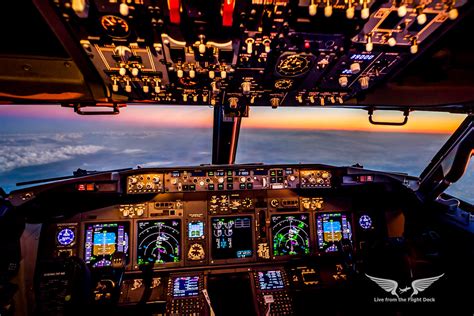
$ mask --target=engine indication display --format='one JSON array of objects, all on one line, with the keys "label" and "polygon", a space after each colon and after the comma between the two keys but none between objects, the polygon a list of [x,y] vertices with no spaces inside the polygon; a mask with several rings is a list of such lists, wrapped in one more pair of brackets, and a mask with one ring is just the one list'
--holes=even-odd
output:
[{"label": "engine indication display", "polygon": [[145,221],[139,221],[137,228],[137,265],[148,264],[176,263],[180,261],[181,250],[181,220],[169,219],[167,220]]},{"label": "engine indication display", "polygon": [[310,238],[309,219],[308,214],[297,214],[275,215],[271,216],[271,224],[273,240],[273,255],[276,256],[299,255],[308,255],[310,252]]},{"label": "engine indication display", "polygon": [[248,258],[253,256],[253,241],[252,216],[229,216],[227,217],[215,217],[211,219],[212,231],[212,240],[211,255],[214,260]]},{"label": "engine indication display", "polygon": [[112,264],[111,260],[114,253],[118,251],[126,254],[128,261],[129,231],[129,222],[116,222],[114,223],[92,223],[86,224],[85,231],[85,262],[93,267],[104,267],[109,266]]},{"label": "engine indication display", "polygon": [[342,238],[352,240],[352,232],[350,222],[345,214],[337,212],[335,213],[325,213],[317,214],[317,230],[318,248],[323,251],[328,252],[333,252],[337,251],[337,244]]}]

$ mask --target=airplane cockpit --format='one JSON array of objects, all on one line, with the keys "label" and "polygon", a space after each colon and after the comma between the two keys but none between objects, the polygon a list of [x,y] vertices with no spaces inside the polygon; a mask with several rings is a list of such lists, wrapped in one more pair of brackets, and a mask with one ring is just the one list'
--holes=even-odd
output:
[{"label": "airplane cockpit", "polygon": [[[161,108],[206,108],[212,112],[209,162],[185,166],[171,162],[136,167],[95,170],[61,170],[64,176],[24,179],[0,191],[0,315],[182,315],[199,316],[244,315],[410,315],[447,310],[460,315],[474,313],[471,287],[474,281],[470,268],[474,261],[474,192],[468,182],[464,198],[447,189],[470,175],[469,163],[474,151],[474,2],[469,0],[97,0],[17,0],[4,3],[0,57],[0,118],[3,110],[54,108],[54,112],[69,112],[80,119],[103,117],[114,119],[135,107],[154,109],[159,117]],[[266,109],[260,120],[270,120],[279,115],[284,118],[303,108],[339,112],[330,118],[351,131],[349,116],[356,111],[374,128],[402,129],[417,115],[455,115],[459,119],[418,175],[403,172],[408,160],[398,161],[399,170],[378,170],[357,164],[337,165],[315,159],[304,149],[282,139],[283,153],[256,141],[249,162],[238,162],[239,148],[252,137],[242,138],[243,124],[261,109]],[[4,186],[16,171],[1,175],[10,158],[7,143],[0,142],[0,184]],[[364,151],[365,147],[348,139],[344,144],[330,143],[324,150],[338,152],[337,147],[345,146]],[[399,149],[384,141],[385,133],[379,140],[387,157]],[[411,158],[423,153],[422,140],[413,143]],[[318,140],[298,134],[305,138],[304,147],[317,147]],[[299,150],[304,161],[281,157]],[[186,131],[169,126],[172,138]],[[191,155],[201,155],[200,150],[186,143]],[[275,141],[279,134],[271,132],[266,141]],[[383,118],[386,112],[396,113],[388,119]],[[105,131],[100,120],[92,121]],[[362,138],[361,144],[376,146]],[[116,161],[110,153],[104,160]]]}]

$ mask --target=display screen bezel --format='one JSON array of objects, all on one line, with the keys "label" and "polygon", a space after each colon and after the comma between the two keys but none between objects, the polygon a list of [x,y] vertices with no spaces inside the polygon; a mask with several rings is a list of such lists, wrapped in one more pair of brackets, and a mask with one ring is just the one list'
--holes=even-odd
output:
[{"label": "display screen bezel", "polygon": [[346,217],[347,222],[349,223],[351,232],[351,236],[350,240],[352,244],[354,244],[355,236],[355,229],[353,221],[353,217],[350,212],[334,210],[334,211],[319,212],[315,214],[314,220],[315,226],[315,243],[316,241],[315,247],[317,252],[326,255],[337,255],[338,251],[332,252],[326,252],[326,248],[320,248],[319,243],[318,232],[317,234],[318,217],[323,215],[326,214],[337,214],[337,213],[341,214],[341,216],[345,215]]},{"label": "display screen bezel", "polygon": [[[312,244],[314,240],[315,236],[313,233],[314,229],[313,228],[313,222],[311,218],[311,214],[307,212],[296,212],[290,213],[286,212],[284,213],[271,213],[269,218],[270,222],[268,229],[269,229],[270,235],[269,243],[270,243],[271,258],[277,260],[286,260],[290,258],[301,257],[309,256],[314,253],[313,248],[314,250],[314,245]],[[272,216],[300,216],[303,215],[307,215],[308,226],[309,246],[309,254],[285,255],[280,255],[274,256],[274,245],[273,241],[274,235],[272,224]]]},{"label": "display screen bezel", "polygon": [[156,261],[153,265],[153,267],[178,267],[184,265],[184,259],[183,255],[184,249],[183,247],[185,238],[187,231],[183,230],[184,229],[183,224],[184,220],[180,217],[158,217],[154,218],[150,218],[141,220],[134,221],[134,226],[135,230],[134,235],[135,240],[134,241],[134,268],[137,269],[141,267],[138,263],[138,248],[139,244],[138,242],[139,226],[138,226],[140,222],[158,222],[163,221],[176,220],[180,222],[179,226],[180,230],[180,258],[179,262],[157,263]]},{"label": "display screen bezel", "polygon": [[[208,251],[210,260],[210,264],[237,263],[252,262],[256,260],[256,256],[255,233],[255,219],[253,214],[233,214],[231,215],[224,215],[210,216],[208,220],[209,221],[208,234],[209,234]],[[213,227],[212,223],[213,219],[218,218],[231,218],[233,217],[249,217],[251,220],[251,227],[250,232],[251,230],[252,248],[252,256],[244,258],[238,258],[218,259],[214,259],[212,256],[213,230],[212,232]]]},{"label": "display screen bezel", "polygon": [[[132,238],[133,235],[131,221],[123,221],[103,220],[101,221],[90,221],[82,223],[81,244],[81,256],[86,262],[86,237],[87,227],[95,225],[104,224],[123,224],[126,228],[126,232],[128,235],[128,248],[126,252],[126,267],[129,267],[132,261],[132,253],[131,248],[133,243]],[[91,263],[85,263],[89,266],[92,266]]]}]

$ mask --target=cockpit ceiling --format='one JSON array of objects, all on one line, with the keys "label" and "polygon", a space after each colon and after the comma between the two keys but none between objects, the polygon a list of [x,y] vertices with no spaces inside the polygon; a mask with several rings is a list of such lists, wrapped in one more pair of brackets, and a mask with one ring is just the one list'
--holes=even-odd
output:
[{"label": "cockpit ceiling", "polygon": [[[84,8],[74,1],[19,1],[5,3],[8,16],[0,22],[2,29],[9,30],[3,38],[0,52],[0,104],[22,104],[61,103],[68,106],[106,104],[142,104],[200,106],[222,105],[228,111],[240,113],[248,106],[331,107],[372,109],[441,111],[470,113],[474,105],[474,45],[470,39],[474,24],[474,3],[470,1],[425,0],[422,7],[407,1],[404,12],[401,4],[380,0],[347,4],[316,1],[316,14],[308,1],[280,1],[270,5],[262,5],[259,1],[237,0],[231,8],[218,1],[206,1],[205,5],[184,0],[163,1],[149,0],[129,2],[126,9],[118,4],[103,0],[85,1]],[[174,3],[181,9],[176,12]],[[15,27],[22,20],[22,27]]]}]

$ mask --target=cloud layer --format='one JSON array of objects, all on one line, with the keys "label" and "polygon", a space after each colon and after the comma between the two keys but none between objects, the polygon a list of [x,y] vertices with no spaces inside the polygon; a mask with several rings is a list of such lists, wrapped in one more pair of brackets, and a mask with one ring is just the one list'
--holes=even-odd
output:
[{"label": "cloud layer", "polygon": [[[207,164],[211,162],[212,131],[208,129],[181,129],[177,132],[168,128],[142,130],[114,130],[68,133],[3,134],[0,140],[0,186],[9,191],[14,190],[16,182],[59,176],[69,175],[78,168],[89,170],[106,170],[140,166],[144,167],[177,166]],[[241,131],[237,154],[237,163],[263,162],[268,164],[275,163],[317,163],[341,166],[349,166],[358,163],[366,168],[407,173],[417,177],[448,138],[444,135],[377,133],[337,131],[308,131],[245,129]],[[474,197],[471,189],[474,184],[473,166],[461,181],[454,185],[451,192],[474,203]]]}]

